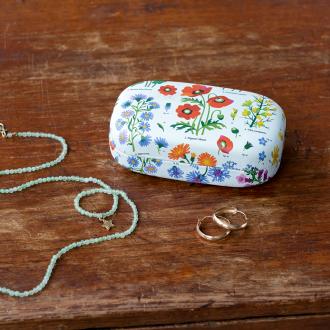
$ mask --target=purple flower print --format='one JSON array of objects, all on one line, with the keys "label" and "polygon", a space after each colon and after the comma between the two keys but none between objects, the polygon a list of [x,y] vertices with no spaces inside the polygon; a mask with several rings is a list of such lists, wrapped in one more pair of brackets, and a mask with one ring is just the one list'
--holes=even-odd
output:
[{"label": "purple flower print", "polygon": [[247,178],[246,177],[244,174],[240,174],[240,175],[236,177],[236,178],[239,184],[240,183],[241,184],[245,183]]}]

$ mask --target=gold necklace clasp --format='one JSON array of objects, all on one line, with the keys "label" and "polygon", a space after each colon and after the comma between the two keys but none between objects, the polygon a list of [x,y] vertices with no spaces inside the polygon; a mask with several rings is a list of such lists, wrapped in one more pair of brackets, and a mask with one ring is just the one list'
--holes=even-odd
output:
[{"label": "gold necklace clasp", "polygon": [[0,123],[0,133],[3,138],[6,138],[7,136],[7,131],[4,124],[2,123]]}]

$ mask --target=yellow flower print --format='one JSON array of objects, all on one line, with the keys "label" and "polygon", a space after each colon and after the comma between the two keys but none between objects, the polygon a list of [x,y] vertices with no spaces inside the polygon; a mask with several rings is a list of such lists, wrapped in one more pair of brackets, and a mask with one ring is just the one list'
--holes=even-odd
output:
[{"label": "yellow flower print", "polygon": [[284,137],[282,132],[280,131],[279,130],[278,136],[281,141],[283,141]]},{"label": "yellow flower print", "polygon": [[254,100],[248,100],[241,104],[244,108],[242,111],[242,116],[246,119],[246,123],[250,128],[254,127],[261,128],[261,127],[266,128],[270,128],[266,125],[272,121],[276,111],[277,110],[275,105],[265,97],[256,98],[255,96]]},{"label": "yellow flower print", "polygon": [[238,110],[238,109],[233,108],[233,109],[230,115],[233,121],[234,120],[235,120]]},{"label": "yellow flower print", "polygon": [[243,116],[249,116],[250,112],[249,110],[245,109],[242,113]]},{"label": "yellow flower print", "polygon": [[279,147],[276,145],[273,150],[271,154],[272,158],[272,165],[275,166],[278,164],[279,160]]}]

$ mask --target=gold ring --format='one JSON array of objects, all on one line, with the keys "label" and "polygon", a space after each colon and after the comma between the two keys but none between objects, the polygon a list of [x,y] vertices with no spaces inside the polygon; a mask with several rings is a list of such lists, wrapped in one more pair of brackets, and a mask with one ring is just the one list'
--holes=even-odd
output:
[{"label": "gold ring", "polygon": [[[201,228],[206,219],[213,219],[213,217],[211,216],[206,216],[203,218],[198,220],[196,227],[196,230],[199,235],[200,236],[205,239],[211,241],[215,241],[223,239],[229,235],[231,231],[230,230],[226,230],[223,234],[219,235],[209,235],[204,233]],[[224,221],[228,223],[226,224],[229,224],[229,220],[225,219]]]},{"label": "gold ring", "polygon": [[[248,219],[245,213],[239,210],[235,207],[222,207],[224,208],[217,209],[212,216],[213,220],[220,226],[228,230],[234,230],[232,231],[239,230],[245,228],[248,224]],[[225,217],[221,215],[234,215],[238,213],[243,216],[243,222],[239,224],[233,224]]]}]

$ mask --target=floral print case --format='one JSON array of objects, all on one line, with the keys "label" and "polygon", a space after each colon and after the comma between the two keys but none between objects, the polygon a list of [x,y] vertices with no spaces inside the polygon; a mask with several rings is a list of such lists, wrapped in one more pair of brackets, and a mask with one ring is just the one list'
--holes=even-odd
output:
[{"label": "floral print case", "polygon": [[118,97],[110,122],[110,131],[109,136],[111,153],[118,163],[134,172],[184,181],[234,187],[242,187],[260,184],[265,182],[275,175],[279,167],[283,148],[286,122],[284,112],[278,104],[265,96],[249,92],[227,88],[188,83],[165,81],[143,81],[128,87]]}]

